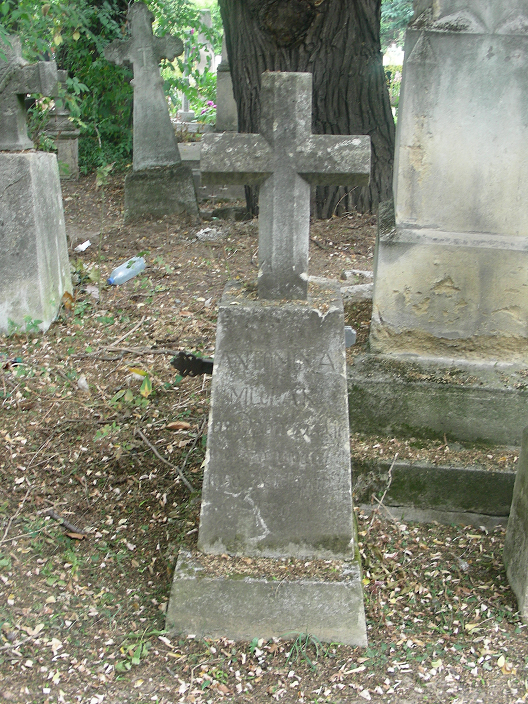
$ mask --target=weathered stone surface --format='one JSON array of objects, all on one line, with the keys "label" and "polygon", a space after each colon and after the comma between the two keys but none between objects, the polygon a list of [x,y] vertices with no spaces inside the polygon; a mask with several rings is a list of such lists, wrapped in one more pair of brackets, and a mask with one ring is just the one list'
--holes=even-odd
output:
[{"label": "weathered stone surface", "polygon": [[504,549],[504,561],[509,582],[517,598],[520,613],[524,622],[528,623],[528,427],[523,432],[522,448],[518,466]]},{"label": "weathered stone surface", "polygon": [[259,206],[259,271],[258,286],[260,299],[307,299],[310,202],[310,184],[335,185],[364,185],[368,183],[370,171],[370,138],[365,136],[311,135],[312,75],[307,73],[266,72],[262,75],[260,134],[228,134],[204,135],[201,162],[202,182],[229,184],[261,184]]},{"label": "weathered stone surface", "polygon": [[225,40],[223,36],[222,45],[222,59],[217,68],[216,123],[215,128],[217,132],[223,132],[227,131],[238,132],[238,112],[236,103],[234,99],[232,81]]},{"label": "weathered stone surface", "polygon": [[346,386],[343,308],[337,283],[328,281],[323,284],[310,284],[309,301],[282,303],[258,300],[252,290],[241,287],[227,287],[219,307],[217,338],[198,546],[203,552],[268,556],[345,557],[353,554],[353,527]]},{"label": "weathered stone surface", "polygon": [[301,633],[308,633],[324,642],[337,642],[355,646],[367,645],[360,569],[358,561],[352,559],[343,564],[343,580],[328,582],[311,579],[284,580],[279,582],[261,575],[243,578],[236,575],[217,577],[206,576],[189,553],[180,553],[175,573],[165,626],[170,633],[180,633],[251,641],[254,637],[267,639]]},{"label": "weathered stone surface", "polygon": [[9,45],[2,43],[2,51],[6,56],[5,60],[0,56],[0,150],[19,151],[29,149],[33,149],[34,145],[27,133],[26,114],[24,99],[27,93],[36,93],[46,96],[56,96],[58,81],[56,62],[39,62],[31,65],[21,57],[21,42],[18,36],[12,35],[8,37]]},{"label": "weathered stone surface", "polygon": [[0,154],[0,270],[0,332],[9,332],[10,322],[24,329],[27,321],[41,320],[40,329],[47,329],[58,313],[63,293],[72,290],[60,186],[56,155],[40,152]]},{"label": "weathered stone surface", "polygon": [[[494,471],[482,468],[410,463],[406,461],[397,461],[392,465],[391,482],[384,499],[384,506],[391,508],[401,508],[400,515],[411,510],[431,510],[461,515],[470,514],[506,519],[509,515],[515,477],[515,471]],[[388,470],[392,463],[387,461],[378,463],[366,462],[354,462],[354,495],[356,504],[370,504],[372,494],[378,495],[388,487]]]},{"label": "weathered stone surface", "polygon": [[414,0],[414,20],[416,24],[439,31],[448,31],[468,33],[509,34],[526,34],[528,30],[528,9],[526,0],[510,0],[507,4],[492,2],[488,0]]},{"label": "weathered stone surface", "polygon": [[445,432],[449,438],[464,440],[483,440],[500,444],[519,444],[523,429],[528,423],[528,394],[523,368],[509,365],[495,365],[460,364],[460,360],[429,360],[417,357],[395,358],[388,355],[366,355],[355,359],[348,372],[349,410],[352,431],[378,432],[437,433],[440,439]]},{"label": "weathered stone surface", "polygon": [[146,169],[128,174],[125,180],[125,200],[124,217],[126,221],[145,216],[161,217],[165,215],[186,213],[192,218],[197,220],[199,216],[195,188],[191,170],[182,163],[171,167]]},{"label": "weathered stone surface", "polygon": [[528,263],[528,202],[525,196],[528,180],[528,128],[523,109],[528,91],[528,5],[525,0],[507,4],[479,0],[431,0],[415,4],[418,16],[407,34],[403,78],[398,119],[395,170],[395,221],[393,229],[379,234],[371,346],[373,352],[528,362],[528,289],[525,273]]},{"label": "weathered stone surface", "polygon": [[119,65],[129,61],[133,65],[134,77],[132,84],[134,88],[133,133],[133,170],[137,171],[163,166],[177,165],[181,162],[173,127],[171,123],[166,100],[163,90],[163,80],[160,74],[159,63],[162,58],[172,60],[183,52],[183,43],[179,38],[168,35],[161,37],[154,36],[152,30],[153,15],[144,3],[136,2],[131,7],[128,14],[128,20],[131,26],[131,38],[126,40],[116,40],[106,47],[104,54],[108,60]]}]

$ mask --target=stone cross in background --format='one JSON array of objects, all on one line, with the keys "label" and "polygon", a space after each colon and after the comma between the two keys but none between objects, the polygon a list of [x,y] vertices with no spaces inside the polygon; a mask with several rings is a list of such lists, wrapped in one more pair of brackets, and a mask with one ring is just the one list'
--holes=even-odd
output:
[{"label": "stone cross in background", "polygon": [[258,285],[259,297],[265,299],[307,299],[310,202],[310,185],[368,184],[370,169],[370,137],[363,136],[312,135],[312,76],[308,73],[267,72],[262,75],[261,100],[261,134],[225,134],[205,135],[202,144],[201,160],[202,182],[228,184],[261,184],[259,206],[259,274]]},{"label": "stone cross in background", "polygon": [[134,73],[132,84],[134,89],[133,134],[134,153],[133,158],[133,170],[137,171],[152,167],[179,164],[181,160],[163,89],[163,80],[160,74],[159,63],[164,58],[172,61],[177,56],[183,53],[184,46],[179,38],[169,35],[162,37],[154,36],[152,30],[153,15],[146,5],[138,2],[133,4],[128,14],[128,19],[131,29],[131,38],[124,40],[116,40],[106,47],[104,53],[107,60],[120,65],[126,62],[132,64]]},{"label": "stone cross in background", "polygon": [[157,217],[185,213],[195,220],[199,217],[197,198],[191,170],[182,163],[163,88],[163,81],[160,74],[159,63],[162,58],[172,60],[183,51],[183,42],[174,36],[155,37],[152,32],[153,15],[144,3],[136,2],[129,8],[128,19],[131,30],[131,38],[124,40],[116,40],[105,48],[105,57],[116,64],[131,63],[134,71],[133,148],[133,171],[125,178],[125,220],[146,216]]},{"label": "stone cross in background", "polygon": [[20,151],[34,148],[32,140],[28,137],[24,101],[26,94],[35,93],[52,97],[56,95],[58,80],[56,62],[38,62],[34,64],[30,64],[21,57],[21,42],[19,37],[12,35],[9,39],[9,45],[2,44],[2,51],[6,56],[6,60],[0,60],[0,150],[15,151]]}]

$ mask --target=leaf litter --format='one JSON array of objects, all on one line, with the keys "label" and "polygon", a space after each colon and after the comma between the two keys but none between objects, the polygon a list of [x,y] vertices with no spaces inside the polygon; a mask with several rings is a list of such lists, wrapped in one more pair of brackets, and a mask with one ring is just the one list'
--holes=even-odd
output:
[{"label": "leaf litter", "polygon": [[[321,643],[311,634],[286,634],[281,638],[243,643],[185,635],[173,637],[164,631],[164,617],[178,549],[195,550],[211,377],[178,377],[168,362],[179,350],[214,356],[216,306],[227,278],[255,279],[256,223],[222,223],[223,240],[202,242],[195,236],[200,227],[172,219],[122,226],[123,182],[112,176],[106,189],[101,216],[102,192],[90,177],[64,185],[67,224],[82,243],[89,238],[99,245],[71,255],[76,285],[73,297],[44,337],[20,331],[4,340],[0,349],[0,701],[105,703],[124,702],[353,702],[525,702],[528,691],[526,634],[502,566],[503,527],[490,531],[473,527],[408,524],[386,520],[378,509],[370,515],[357,511],[369,645],[365,649]],[[348,269],[371,270],[375,220],[352,214],[312,226],[311,273],[339,278]],[[401,438],[387,438],[357,434],[351,448],[362,458],[392,458],[455,462],[466,465],[486,460],[491,468],[514,467],[518,454],[516,447],[495,451]],[[147,249],[148,268],[129,283],[112,289],[92,286],[120,262]],[[358,329],[358,345],[348,350],[349,357],[359,353],[367,338],[371,303],[362,300],[347,307],[348,322]],[[329,568],[286,561],[288,571]]]}]

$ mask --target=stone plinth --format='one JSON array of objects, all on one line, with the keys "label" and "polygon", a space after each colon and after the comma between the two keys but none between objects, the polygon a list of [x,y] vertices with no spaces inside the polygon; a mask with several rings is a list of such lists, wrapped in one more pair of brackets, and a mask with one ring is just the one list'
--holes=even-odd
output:
[{"label": "stone plinth", "polygon": [[442,360],[411,356],[406,358],[387,355],[365,355],[354,359],[354,363],[348,370],[349,410],[352,431],[374,433],[437,436],[441,440],[445,433],[450,441],[454,439],[502,444],[520,444],[523,429],[528,423],[528,391],[526,387],[526,367],[505,364],[472,364],[446,358]]},{"label": "stone plinth", "polygon": [[295,579],[284,578],[279,581],[263,574],[263,570],[256,567],[254,576],[239,574],[232,560],[227,558],[222,566],[227,575],[209,575],[191,554],[181,552],[177,563],[167,615],[166,627],[169,633],[181,633],[207,637],[226,637],[231,639],[251,641],[255,637],[267,639],[284,636],[294,638],[300,633],[308,633],[324,642],[337,642],[355,646],[367,645],[360,570],[358,560],[354,559],[333,564],[334,570],[339,571],[339,578],[334,581],[299,577]]},{"label": "stone plinth", "polygon": [[39,327],[45,331],[57,315],[63,293],[72,290],[57,160],[54,154],[39,152],[0,153],[0,249],[2,253],[0,260],[0,331],[6,333],[16,324],[24,329],[27,322],[38,320],[42,321]]},{"label": "stone plinth", "polygon": [[260,301],[249,289],[233,287],[227,289],[219,306],[217,337],[198,548],[205,552],[267,556],[300,556],[309,558],[348,557],[353,554],[353,525],[346,388],[343,308],[337,283],[328,281],[323,284],[310,284],[309,301],[273,302]]},{"label": "stone plinth", "polygon": [[398,120],[394,188],[396,220],[381,227],[378,245],[370,349],[377,353],[528,362],[528,286],[525,273],[528,267],[528,130],[524,108],[528,87],[527,2],[495,3],[485,0],[426,0],[415,5],[416,16],[407,33]]},{"label": "stone plinth", "polygon": [[189,167],[180,163],[179,165],[147,169],[128,174],[125,180],[125,196],[124,219],[128,221],[144,216],[157,217],[175,214],[186,214],[196,221],[199,217],[195,188],[192,173]]},{"label": "stone plinth", "polygon": [[513,496],[504,549],[504,559],[508,580],[517,598],[520,613],[524,622],[528,624],[528,427],[523,434],[522,448],[515,482]]}]

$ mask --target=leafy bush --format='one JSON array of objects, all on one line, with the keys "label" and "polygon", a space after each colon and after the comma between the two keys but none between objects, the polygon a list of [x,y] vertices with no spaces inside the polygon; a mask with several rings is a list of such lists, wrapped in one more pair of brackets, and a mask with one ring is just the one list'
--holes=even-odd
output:
[{"label": "leafy bush", "polygon": [[[104,58],[103,51],[107,44],[126,35],[126,15],[128,4],[126,0],[50,0],[44,4],[39,0],[0,0],[0,40],[8,33],[17,33],[22,39],[24,57],[30,61],[56,59],[59,68],[68,70],[67,95],[63,96],[81,131],[79,158],[81,172],[86,173],[112,162],[119,168],[130,162],[132,153],[132,118],[133,92],[130,82],[133,76],[132,69],[111,64]],[[189,61],[194,63],[200,54],[196,39],[201,31],[214,44],[219,42],[217,29],[209,30],[201,24],[199,9],[189,0],[147,0],[147,4],[155,16],[154,31],[161,36],[169,32],[181,37],[187,36]],[[169,96],[178,91],[187,91],[191,101],[215,100],[215,75],[208,71],[201,75],[193,68],[188,73],[191,87],[187,86],[183,58],[179,57],[174,63],[162,62],[165,91]],[[37,100],[34,111],[47,111],[51,106],[50,101]],[[44,117],[33,115],[31,120],[39,128],[35,134],[38,139]]]}]

